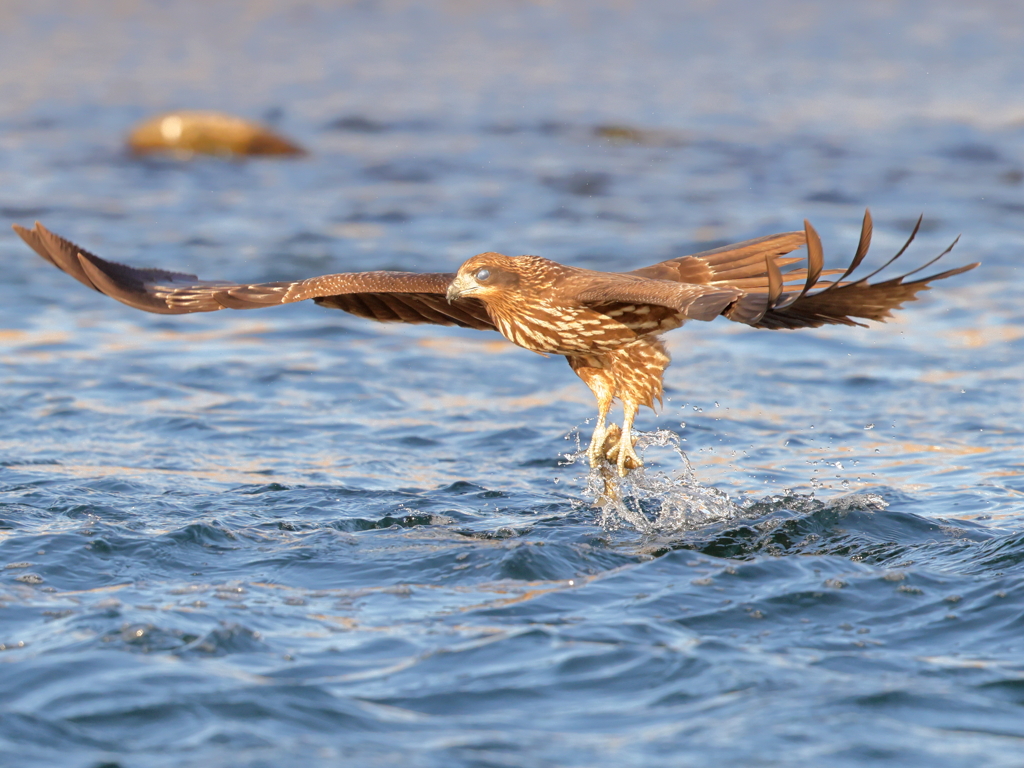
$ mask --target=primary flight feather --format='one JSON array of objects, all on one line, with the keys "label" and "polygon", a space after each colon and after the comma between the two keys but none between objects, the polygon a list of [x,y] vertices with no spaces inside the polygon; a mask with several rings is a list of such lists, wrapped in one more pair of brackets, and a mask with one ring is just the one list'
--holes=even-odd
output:
[{"label": "primary flight feather", "polygon": [[[945,255],[953,246],[922,267],[898,277],[874,283],[867,278],[849,279],[867,254],[872,230],[871,214],[865,213],[859,245],[847,268],[824,270],[821,240],[807,221],[804,230],[782,233],[666,261],[625,273],[605,273],[563,265],[537,256],[510,257],[488,252],[469,258],[455,273],[415,273],[379,271],[325,275],[298,281],[251,284],[200,280],[196,275],[127,266],[102,259],[37,224],[30,230],[15,224],[13,228],[37,254],[91,288],[138,309],[161,314],[180,314],[228,309],[253,309],[306,300],[380,322],[427,323],[498,331],[512,343],[538,353],[562,355],[598,399],[598,420],[587,454],[593,467],[609,459],[622,475],[639,464],[631,428],[640,406],[661,401],[663,373],[670,359],[659,336],[692,320],[709,321],[719,316],[758,328],[793,329],[831,324],[864,325],[857,320],[883,321],[932,282],[974,269],[975,263],[913,280],[906,279]],[[608,413],[615,398],[624,405],[623,427],[607,424]],[[905,245],[885,266],[901,256],[919,231],[920,219]],[[787,255],[806,245],[807,257]]]}]

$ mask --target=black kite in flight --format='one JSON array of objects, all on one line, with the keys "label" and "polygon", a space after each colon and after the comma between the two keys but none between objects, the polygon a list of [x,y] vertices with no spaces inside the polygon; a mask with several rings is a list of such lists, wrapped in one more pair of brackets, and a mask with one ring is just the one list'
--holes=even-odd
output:
[{"label": "black kite in flight", "polygon": [[[36,223],[32,231],[14,224],[14,229],[37,254],[89,287],[130,306],[153,313],[172,314],[266,307],[310,299],[320,305],[381,322],[428,323],[497,331],[514,344],[539,353],[562,355],[598,398],[598,420],[588,452],[592,467],[611,460],[622,475],[641,464],[634,450],[632,426],[639,407],[661,399],[663,373],[670,359],[659,336],[692,320],[710,321],[721,315],[733,321],[771,330],[816,327],[826,324],[863,325],[852,318],[883,321],[932,282],[976,268],[975,263],[911,281],[905,280],[948,253],[952,246],[925,265],[904,275],[872,284],[867,281],[881,270],[859,279],[848,279],[867,254],[873,227],[869,213],[865,214],[858,250],[846,269],[823,270],[822,247],[817,233],[806,220],[804,230],[777,234],[670,260],[624,273],[606,273],[562,265],[537,256],[509,257],[492,252],[471,257],[454,273],[413,273],[382,271],[332,274],[298,281],[254,284],[199,280],[195,275],[121,265],[97,257]],[[624,426],[607,425],[607,414],[615,398],[623,403]],[[786,255],[806,245],[806,265],[780,271],[804,259]],[[920,220],[905,245],[883,268],[902,255],[918,231]]]}]

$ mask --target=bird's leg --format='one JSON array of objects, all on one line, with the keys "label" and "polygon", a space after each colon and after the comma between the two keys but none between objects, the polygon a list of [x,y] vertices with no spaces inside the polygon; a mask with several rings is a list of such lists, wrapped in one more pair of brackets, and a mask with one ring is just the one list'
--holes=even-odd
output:
[{"label": "bird's leg", "polygon": [[590,467],[597,467],[604,456],[604,447],[608,430],[606,425],[608,413],[612,404],[613,398],[609,395],[605,397],[595,392],[598,396],[598,414],[597,421],[587,452]]},{"label": "bird's leg", "polygon": [[605,444],[607,459],[616,464],[620,476],[625,476],[628,470],[641,467],[641,462],[635,450],[632,427],[641,405],[645,405],[653,409],[655,401],[660,401],[663,393],[662,377],[670,359],[660,339],[642,339],[607,354],[617,388],[617,396],[623,402],[624,418],[622,428],[608,428]]},{"label": "bird's leg", "polygon": [[[623,404],[624,414],[624,419],[618,443],[614,448],[609,451],[609,459],[616,462],[620,476],[625,477],[629,469],[640,468],[642,464],[634,449],[634,439],[632,435],[632,427],[639,408],[637,404],[626,400]],[[613,450],[616,454],[614,458],[610,455]]]},{"label": "bird's leg", "polygon": [[610,370],[604,366],[603,360],[595,356],[568,356],[567,360],[574,371],[592,391],[598,403],[598,416],[592,438],[587,450],[588,461],[592,468],[598,467],[606,454],[605,447],[608,435],[607,417],[615,396],[616,386]]}]

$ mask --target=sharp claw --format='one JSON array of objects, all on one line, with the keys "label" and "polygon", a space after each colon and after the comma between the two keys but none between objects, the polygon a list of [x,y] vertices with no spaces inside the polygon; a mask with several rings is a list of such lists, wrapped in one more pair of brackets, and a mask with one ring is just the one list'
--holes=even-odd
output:
[{"label": "sharp claw", "polygon": [[606,431],[599,451],[601,456],[612,463],[616,463],[619,450],[619,445],[621,441],[621,430],[618,425],[612,424]]},{"label": "sharp claw", "polygon": [[621,428],[615,424],[606,427],[602,434],[595,434],[587,450],[587,454],[590,466],[595,469],[599,469],[605,461],[617,467],[619,475],[624,477],[630,470],[640,468],[642,464],[634,449],[632,435],[624,436]]},{"label": "sharp claw", "polygon": [[612,425],[607,429],[602,451],[604,457],[611,463],[617,466],[619,475],[624,477],[631,470],[641,467],[642,463],[635,452],[633,445],[634,441],[631,434],[624,434],[618,425]]},{"label": "sharp claw", "polygon": [[617,464],[620,477],[625,477],[629,470],[638,468],[642,465],[640,460],[636,453],[632,444],[632,439],[624,440],[620,444]]}]

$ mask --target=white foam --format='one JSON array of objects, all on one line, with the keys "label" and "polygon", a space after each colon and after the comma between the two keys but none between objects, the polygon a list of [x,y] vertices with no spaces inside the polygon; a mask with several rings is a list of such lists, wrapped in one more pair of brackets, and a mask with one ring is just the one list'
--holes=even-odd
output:
[{"label": "white foam", "polygon": [[[599,522],[607,531],[630,527],[646,535],[659,535],[679,531],[692,530],[742,515],[742,509],[721,490],[703,485],[697,480],[690,461],[680,446],[679,436],[667,429],[653,432],[637,432],[635,447],[642,460],[650,447],[668,447],[677,454],[681,466],[670,472],[642,468],[630,471],[625,478],[618,477],[613,466],[591,469],[586,479],[585,495],[600,509]],[[586,460],[585,451],[565,455],[570,464]]]}]

